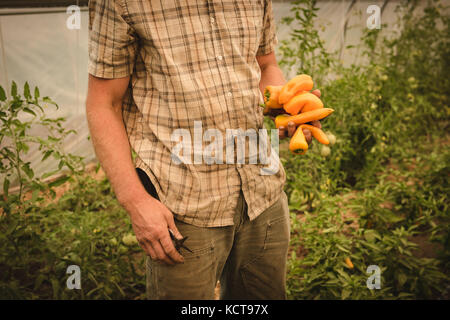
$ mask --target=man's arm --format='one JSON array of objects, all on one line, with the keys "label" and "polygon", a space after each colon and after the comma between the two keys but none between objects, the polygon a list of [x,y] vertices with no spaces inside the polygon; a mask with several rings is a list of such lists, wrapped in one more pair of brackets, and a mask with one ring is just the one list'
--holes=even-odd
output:
[{"label": "man's arm", "polygon": [[[271,85],[277,86],[280,85],[284,85],[286,81],[277,63],[275,54],[276,53],[272,52],[266,55],[256,57],[261,70],[261,78],[259,86],[262,93],[264,94],[264,90],[266,86]],[[279,129],[279,133],[281,139],[287,136],[290,137],[295,133],[296,127],[293,122],[289,122],[287,128],[281,127]],[[308,144],[312,142],[312,136],[311,132],[307,129],[303,129],[304,134]],[[311,124],[321,129],[320,121],[313,121]],[[320,90],[314,90],[311,92],[320,98],[321,93]]]},{"label": "man's arm", "polygon": [[270,53],[271,54],[256,57],[261,70],[261,78],[259,86],[262,93],[264,93],[265,86],[272,85],[276,86],[280,85],[284,85],[286,82],[281,70],[278,65],[276,59],[274,52]]},{"label": "man's arm", "polygon": [[97,156],[109,179],[119,201],[129,214],[137,238],[141,246],[153,260],[161,260],[170,264],[183,262],[183,258],[176,250],[170,238],[168,228],[173,230],[177,238],[182,238],[175,225],[173,215],[162,203],[148,194],[141,183],[134,167],[131,156],[131,151],[122,116],[122,101],[130,80],[130,76],[118,79],[102,79],[89,75],[88,91],[86,103],[86,114],[93,143]]}]

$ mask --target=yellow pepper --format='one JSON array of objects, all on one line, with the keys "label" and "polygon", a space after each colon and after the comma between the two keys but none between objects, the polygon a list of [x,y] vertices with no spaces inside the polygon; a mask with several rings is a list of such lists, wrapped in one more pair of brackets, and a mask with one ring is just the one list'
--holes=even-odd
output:
[{"label": "yellow pepper", "polygon": [[301,124],[296,130],[290,141],[289,148],[292,153],[297,154],[305,154],[308,149],[308,144],[304,135],[303,129],[307,129],[311,131],[312,136],[317,139],[320,143],[328,145],[329,141],[325,133],[319,128],[306,124]]},{"label": "yellow pepper", "polygon": [[289,148],[290,151],[295,154],[301,154],[301,155],[305,154],[308,149],[308,144],[304,135],[303,132],[302,128],[299,126],[296,130],[290,141]]}]

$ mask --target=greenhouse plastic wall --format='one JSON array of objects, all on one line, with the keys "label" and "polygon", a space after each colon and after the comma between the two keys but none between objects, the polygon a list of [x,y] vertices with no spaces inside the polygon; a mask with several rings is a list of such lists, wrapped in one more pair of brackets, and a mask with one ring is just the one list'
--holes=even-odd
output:
[{"label": "greenhouse plastic wall", "polygon": [[[59,111],[50,107],[47,111],[49,116],[63,116],[67,118],[67,128],[76,130],[78,135],[71,135],[65,143],[66,150],[72,153],[84,156],[86,162],[93,161],[95,156],[90,140],[88,139],[89,133],[85,117],[84,104],[87,90],[88,34],[88,13],[86,7],[81,7],[81,29],[70,29],[65,25],[69,15],[64,8],[0,9],[0,39],[1,43],[0,58],[0,85],[8,89],[13,79],[21,88],[27,80],[31,87],[38,86],[42,95],[51,97],[60,107]],[[357,44],[363,30],[367,26],[366,22],[369,15],[366,11],[369,5],[377,5],[384,8],[380,21],[389,25],[386,32],[391,32],[396,18],[395,8],[399,1],[318,1],[318,22],[327,50],[334,51],[343,49],[341,56],[344,64],[358,63],[358,55],[350,49],[345,49],[346,45]],[[284,1],[273,1],[273,8],[277,24],[277,32],[279,41],[289,38],[290,28],[279,22],[284,17],[290,15],[291,3]],[[33,168],[39,173],[56,167],[56,163],[42,162],[37,150],[30,150],[26,160],[31,162]],[[286,74],[287,78],[293,74]]]}]

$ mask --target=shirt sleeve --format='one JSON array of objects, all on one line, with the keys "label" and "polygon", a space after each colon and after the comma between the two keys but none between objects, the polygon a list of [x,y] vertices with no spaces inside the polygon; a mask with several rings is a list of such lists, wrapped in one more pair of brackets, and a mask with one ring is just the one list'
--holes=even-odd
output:
[{"label": "shirt sleeve", "polygon": [[265,0],[265,4],[263,25],[261,38],[258,50],[256,55],[259,56],[268,54],[274,51],[278,41],[276,34],[276,28],[273,14],[272,5],[272,0]]},{"label": "shirt sleeve", "polygon": [[89,40],[88,49],[89,53],[88,68],[88,72],[96,77],[112,79],[124,77],[132,74],[134,66],[138,42],[134,30],[126,20],[125,7],[122,1],[116,0],[89,0]]}]

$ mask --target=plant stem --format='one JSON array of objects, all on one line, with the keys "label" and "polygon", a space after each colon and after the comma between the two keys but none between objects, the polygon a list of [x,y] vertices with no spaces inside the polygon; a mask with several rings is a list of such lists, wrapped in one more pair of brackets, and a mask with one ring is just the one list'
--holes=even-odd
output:
[{"label": "plant stem", "polygon": [[[14,146],[16,157],[16,161],[14,161],[14,166],[17,172],[17,174],[19,182],[19,202],[23,201],[22,200],[23,185],[20,167],[20,156],[18,148],[17,139],[17,137],[14,130],[11,127],[9,123],[8,125],[8,129],[10,130],[14,144]],[[13,113],[12,108],[12,104],[11,106],[11,112],[12,114],[10,120],[12,117]]]}]

